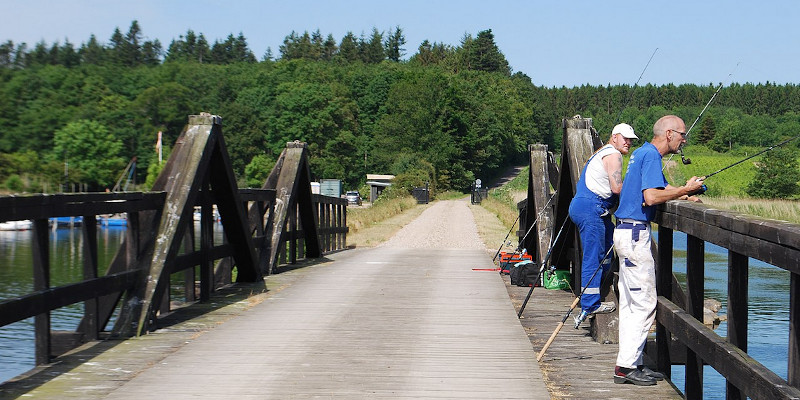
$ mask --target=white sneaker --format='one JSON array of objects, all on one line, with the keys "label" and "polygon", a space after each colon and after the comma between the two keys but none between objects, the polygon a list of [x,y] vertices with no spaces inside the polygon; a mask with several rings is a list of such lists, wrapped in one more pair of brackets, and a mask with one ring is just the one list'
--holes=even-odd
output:
[{"label": "white sneaker", "polygon": [[590,314],[602,314],[611,313],[615,311],[616,310],[616,306],[614,302],[601,302],[600,306]]}]

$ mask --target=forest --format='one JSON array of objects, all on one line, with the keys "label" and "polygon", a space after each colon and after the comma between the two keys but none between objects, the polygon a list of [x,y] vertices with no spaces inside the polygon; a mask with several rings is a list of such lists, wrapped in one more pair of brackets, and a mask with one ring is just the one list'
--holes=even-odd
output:
[{"label": "forest", "polygon": [[[591,118],[604,140],[616,121],[631,123],[642,141],[651,139],[653,121],[670,112],[692,123],[717,90],[719,83],[671,85],[550,87],[536,86],[528,75],[512,70],[489,29],[463,37],[458,46],[426,41],[408,53],[402,28],[357,36],[349,32],[339,40],[318,31],[288,34],[275,55],[270,48],[258,58],[250,51],[243,33],[209,44],[202,33],[187,31],[164,48],[158,40],[146,41],[137,20],[132,22],[126,34],[117,28],[105,44],[93,35],[78,47],[71,43],[0,43],[0,185],[10,192],[54,192],[79,189],[100,191],[113,186],[131,159],[138,159],[135,178],[140,190],[146,190],[160,169],[155,147],[158,131],[163,133],[164,160],[190,115],[206,112],[222,116],[224,137],[241,187],[260,187],[287,141],[300,140],[309,143],[313,177],[343,179],[347,188],[359,188],[369,173],[397,175],[397,186],[406,189],[429,182],[435,190],[467,190],[476,177],[488,182],[508,166],[525,163],[528,143],[546,143],[557,153],[560,149],[561,120],[577,114]],[[768,82],[725,85],[689,137],[690,146],[701,145],[704,151],[736,155],[755,151],[800,133],[800,90],[795,84],[777,85]],[[786,145],[793,161],[797,142]]]}]

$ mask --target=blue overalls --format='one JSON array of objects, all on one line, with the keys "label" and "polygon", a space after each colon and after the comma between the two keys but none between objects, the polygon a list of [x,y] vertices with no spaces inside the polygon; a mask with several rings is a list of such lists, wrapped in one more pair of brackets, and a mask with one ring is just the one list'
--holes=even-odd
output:
[{"label": "blue overalls", "polygon": [[[581,289],[586,288],[581,297],[581,308],[589,314],[600,306],[600,286],[602,278],[608,272],[611,262],[611,254],[604,261],[604,257],[613,244],[614,225],[611,220],[611,209],[617,201],[618,196],[614,194],[608,199],[604,199],[588,189],[585,182],[586,178],[586,170],[597,152],[587,162],[582,171],[576,187],[576,194],[570,203],[569,216],[578,228],[583,249],[583,255],[581,267]],[[602,271],[595,272],[602,261]]]}]

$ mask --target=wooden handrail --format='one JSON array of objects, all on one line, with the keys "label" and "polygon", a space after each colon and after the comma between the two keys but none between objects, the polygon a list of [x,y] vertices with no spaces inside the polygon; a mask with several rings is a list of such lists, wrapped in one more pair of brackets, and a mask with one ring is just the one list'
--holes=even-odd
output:
[{"label": "wooden handrail", "polygon": [[[729,398],[778,399],[800,399],[800,347],[798,343],[798,308],[794,306],[800,292],[800,264],[800,225],[751,216],[731,211],[715,209],[703,204],[684,201],[670,201],[658,208],[654,222],[658,225],[658,293],[656,341],[658,345],[656,358],[660,369],[669,372],[671,338],[675,338],[688,349],[686,368],[685,394],[687,398],[702,398],[702,364],[710,365],[726,378]],[[792,282],[790,292],[789,333],[788,381],[781,378],[746,353],[748,312],[747,256],[790,272]],[[729,250],[728,313],[728,339],[724,339],[702,323],[702,308],[704,272],[704,242],[712,243]],[[671,286],[672,266],[672,233],[675,229],[687,234],[687,272],[686,311],[673,303]]]}]

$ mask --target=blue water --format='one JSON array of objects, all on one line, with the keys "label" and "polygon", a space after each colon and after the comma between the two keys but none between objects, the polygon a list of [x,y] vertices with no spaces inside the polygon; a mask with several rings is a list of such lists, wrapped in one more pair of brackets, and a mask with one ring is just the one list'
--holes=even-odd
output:
[{"label": "blue water", "polygon": [[[31,231],[0,231],[0,301],[31,293],[33,289]],[[4,382],[33,368],[35,364],[34,319],[30,318],[0,328],[0,382]],[[83,281],[83,237],[81,228],[60,228],[49,231],[51,287]],[[98,250],[98,274],[103,275],[124,238],[126,230],[125,226],[99,224],[97,232]],[[51,330],[75,330],[83,315],[83,303],[74,305],[51,311]],[[222,243],[222,229],[220,224],[214,224],[214,243]],[[195,223],[196,236],[199,237],[199,223]],[[176,276],[180,281],[182,285],[182,277]],[[110,323],[105,329],[112,328]]]},{"label": "blue water", "polygon": [[[748,331],[748,354],[782,378],[787,380],[789,325],[788,316],[790,273],[779,268],[751,258],[749,262],[749,308]],[[727,249],[706,242],[705,247],[705,297],[715,299],[723,303],[719,315],[727,314],[727,260],[728,254]],[[725,399],[725,379],[710,366],[704,366],[703,387],[704,399]],[[686,260],[686,236],[683,232],[674,231],[673,270],[679,281],[685,286]],[[685,366],[672,366],[672,380],[679,389],[684,390]],[[727,336],[727,322],[722,322],[715,332],[722,337]]]}]

